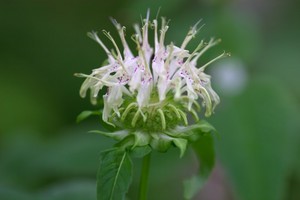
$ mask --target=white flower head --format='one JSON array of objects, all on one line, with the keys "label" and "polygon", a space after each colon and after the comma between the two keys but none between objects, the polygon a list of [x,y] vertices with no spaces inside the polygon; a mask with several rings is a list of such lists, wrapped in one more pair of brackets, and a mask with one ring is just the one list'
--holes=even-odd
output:
[{"label": "white flower head", "polygon": [[[200,99],[205,109],[205,116],[210,116],[216,106],[220,101],[219,97],[211,87],[210,76],[203,72],[209,64],[229,54],[223,53],[202,66],[197,66],[197,62],[206,51],[217,44],[220,40],[210,39],[207,43],[202,40],[193,52],[185,49],[190,40],[197,35],[199,22],[188,31],[187,35],[180,46],[177,46],[172,43],[167,45],[164,43],[166,33],[169,27],[164,18],[162,18],[161,26],[159,29],[157,20],[149,21],[149,11],[141,29],[138,25],[134,26],[136,33],[132,38],[137,47],[137,53],[133,54],[126,41],[125,36],[125,27],[122,27],[116,20],[112,20],[119,34],[122,44],[122,49],[119,48],[110,33],[106,31],[103,32],[113,44],[114,49],[110,50],[106,47],[98,36],[96,32],[91,32],[87,35],[94,40],[101,46],[108,57],[107,64],[96,69],[94,69],[90,75],[80,74],[76,75],[86,78],[80,90],[80,96],[85,97],[88,89],[90,89],[91,101],[93,104],[97,104],[98,94],[100,90],[105,89],[107,93],[103,96],[104,106],[102,117],[105,122],[114,125],[116,121],[127,123],[130,129],[136,127],[148,130],[153,129],[159,124],[158,130],[164,130],[176,126],[180,121],[187,125],[187,113],[193,114],[197,120],[198,115],[194,108],[202,107],[197,103]],[[150,45],[148,40],[149,28],[152,28],[154,33],[154,46]]]}]

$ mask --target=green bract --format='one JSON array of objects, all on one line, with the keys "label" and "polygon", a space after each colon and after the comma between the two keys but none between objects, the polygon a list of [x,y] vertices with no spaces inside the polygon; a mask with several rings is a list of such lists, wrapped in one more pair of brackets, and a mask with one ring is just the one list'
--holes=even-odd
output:
[{"label": "green bract", "polygon": [[[179,148],[182,156],[186,149],[187,143],[197,141],[197,139],[205,134],[210,134],[216,131],[209,123],[204,120],[200,120],[195,117],[197,121],[192,125],[187,125],[187,116],[179,107],[183,105],[175,106],[171,104],[167,104],[165,109],[159,108],[166,117],[164,117],[165,122],[162,122],[161,114],[156,111],[157,109],[149,110],[150,113],[145,112],[147,117],[140,115],[137,119],[135,126],[131,123],[125,123],[133,121],[137,115],[138,110],[133,108],[128,108],[132,110],[126,114],[126,109],[123,110],[121,117],[114,116],[113,119],[114,123],[121,126],[116,127],[116,131],[108,132],[97,130],[90,131],[90,132],[100,134],[114,139],[119,142],[115,145],[125,149],[132,150],[137,147],[149,146],[154,149],[160,152],[166,152],[172,145]],[[87,111],[83,111],[84,117],[88,117],[87,112],[91,115],[98,112]],[[176,116],[176,110],[180,110]],[[122,116],[126,116],[123,119]]]},{"label": "green bract", "polygon": [[[157,93],[153,93],[151,97],[148,105],[143,107],[139,107],[134,98],[127,97],[124,102],[119,109],[121,114],[118,116],[115,114],[108,118],[108,122],[112,124],[116,125],[124,129],[136,130],[140,130],[146,132],[159,132],[172,129],[177,125],[180,124],[188,125],[187,118],[187,114],[190,113],[194,115],[196,121],[199,119],[196,110],[192,107],[188,111],[188,102],[183,99],[178,100],[174,100],[171,93],[162,101],[158,101],[157,97]],[[197,107],[199,112],[200,107],[196,100],[194,103]]]}]

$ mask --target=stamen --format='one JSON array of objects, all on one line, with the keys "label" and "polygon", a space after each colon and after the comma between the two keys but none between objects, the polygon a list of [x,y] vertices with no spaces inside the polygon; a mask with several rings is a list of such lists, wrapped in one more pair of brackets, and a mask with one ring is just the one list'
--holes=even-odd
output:
[{"label": "stamen", "polygon": [[157,31],[157,20],[153,20],[154,28],[154,41],[155,45],[154,43],[155,47],[155,54],[158,52],[159,48],[158,36]]},{"label": "stamen", "polygon": [[136,34],[136,38],[137,38],[139,43],[142,43],[142,37],[139,25],[138,24],[134,24],[133,26],[135,30]]},{"label": "stamen", "polygon": [[132,52],[131,52],[127,43],[125,39],[125,34],[124,32],[126,28],[123,26],[122,28],[121,26],[116,20],[116,19],[111,18],[112,23],[114,24],[118,32],[122,43],[124,48],[124,55],[125,59],[127,57],[133,57]]},{"label": "stamen", "polygon": [[160,32],[161,33],[160,36],[160,45],[161,47],[164,46],[164,41],[165,35],[169,27],[166,25],[166,21],[165,18],[162,17],[162,26]]},{"label": "stamen", "polygon": [[214,40],[212,37],[209,42],[197,55],[192,61],[193,64],[196,64],[197,61],[207,50],[221,42],[221,39]]},{"label": "stamen", "polygon": [[124,65],[122,56],[118,47],[113,38],[110,34],[110,33],[105,30],[103,30],[103,34],[108,37],[108,38],[113,44],[117,52],[117,60],[118,60],[120,65],[121,65],[123,69],[127,74],[127,71]]},{"label": "stamen", "polygon": [[142,28],[143,44],[143,48],[145,51],[148,47],[149,49],[148,38],[148,34],[149,18],[149,13],[148,11],[147,16],[144,26]]},{"label": "stamen", "polygon": [[180,48],[183,49],[184,49],[191,40],[191,39],[195,37],[195,36],[201,29],[205,24],[204,24],[197,29],[198,24],[203,20],[201,18],[189,31],[186,36]]},{"label": "stamen", "polygon": [[119,49],[115,41],[111,35],[110,36],[110,32],[108,32],[105,30],[102,31],[105,36],[112,42],[117,52],[119,58],[122,60],[122,57]]},{"label": "stamen", "polygon": [[197,53],[197,51],[199,51],[204,45],[204,41],[202,40],[195,49],[192,53],[187,59],[181,67],[181,69],[187,65],[190,61]]},{"label": "stamen", "polygon": [[146,71],[147,71],[147,73],[151,74],[151,72],[145,56],[145,54],[143,50],[143,48],[141,48],[140,44],[137,39],[137,35],[136,34],[134,39],[134,37],[132,37],[133,41],[135,41],[137,45],[137,49],[139,53],[139,55],[142,59],[144,63]]},{"label": "stamen", "polygon": [[161,8],[161,7],[159,7],[157,12],[155,20],[156,19],[157,21]]},{"label": "stamen", "polygon": [[169,54],[165,62],[165,66],[164,64],[166,70],[168,71],[169,69],[169,67],[172,56],[174,48],[174,44],[172,43],[168,46],[170,47],[169,52]]},{"label": "stamen", "polygon": [[104,50],[109,57],[113,56],[111,54],[111,53],[103,43],[100,39],[97,34],[97,32],[91,31],[93,32],[88,32],[87,35],[89,37],[98,43]]},{"label": "stamen", "polygon": [[199,71],[204,71],[207,66],[216,61],[220,59],[231,55],[227,53],[225,53],[225,50],[222,54],[208,62],[206,64],[199,68]]},{"label": "stamen", "polygon": [[89,78],[94,79],[103,83],[107,84],[109,86],[113,86],[118,85],[112,82],[109,82],[102,79],[100,79],[92,75],[88,75],[80,73],[76,73],[73,75],[81,78],[85,77],[83,78]]}]

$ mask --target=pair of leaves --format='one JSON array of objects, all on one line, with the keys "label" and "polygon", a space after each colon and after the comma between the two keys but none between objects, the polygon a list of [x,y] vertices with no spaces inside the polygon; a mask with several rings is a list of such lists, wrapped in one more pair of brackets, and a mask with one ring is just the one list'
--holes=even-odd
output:
[{"label": "pair of leaves", "polygon": [[[147,144],[145,146],[137,146],[129,152],[123,148],[116,148],[103,152],[101,156],[101,162],[97,177],[97,200],[120,200],[124,199],[132,180],[132,162],[129,155],[142,158],[153,150]],[[215,159],[213,137],[211,133],[216,130],[211,125],[204,121],[201,121],[196,124],[189,127],[179,127],[174,131],[172,133],[172,142],[181,150],[181,157],[186,149],[188,138],[191,143],[193,149],[197,156],[200,166],[198,174],[192,177],[184,182],[184,199],[192,199],[203,186],[208,178],[213,168]],[[182,138],[185,134],[186,139]],[[119,136],[119,134],[115,134],[113,135]],[[98,133],[102,134],[104,133],[100,132]]]}]

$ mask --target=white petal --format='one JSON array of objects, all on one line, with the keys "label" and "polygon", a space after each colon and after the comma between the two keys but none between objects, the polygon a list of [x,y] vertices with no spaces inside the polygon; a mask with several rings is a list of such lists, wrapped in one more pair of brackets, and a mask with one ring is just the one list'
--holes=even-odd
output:
[{"label": "white petal", "polygon": [[139,106],[142,107],[147,105],[150,99],[151,91],[152,91],[152,87],[151,83],[147,81],[147,82],[142,83],[139,89],[137,96],[137,101]]},{"label": "white petal", "polygon": [[108,122],[108,117],[109,119],[110,115],[112,108],[108,102],[107,101],[108,95],[103,95],[104,106],[103,111],[102,118],[104,122]]},{"label": "white petal", "polygon": [[142,72],[137,66],[135,72],[133,72],[131,79],[129,82],[129,89],[132,93],[133,92],[139,87],[141,80]]}]

